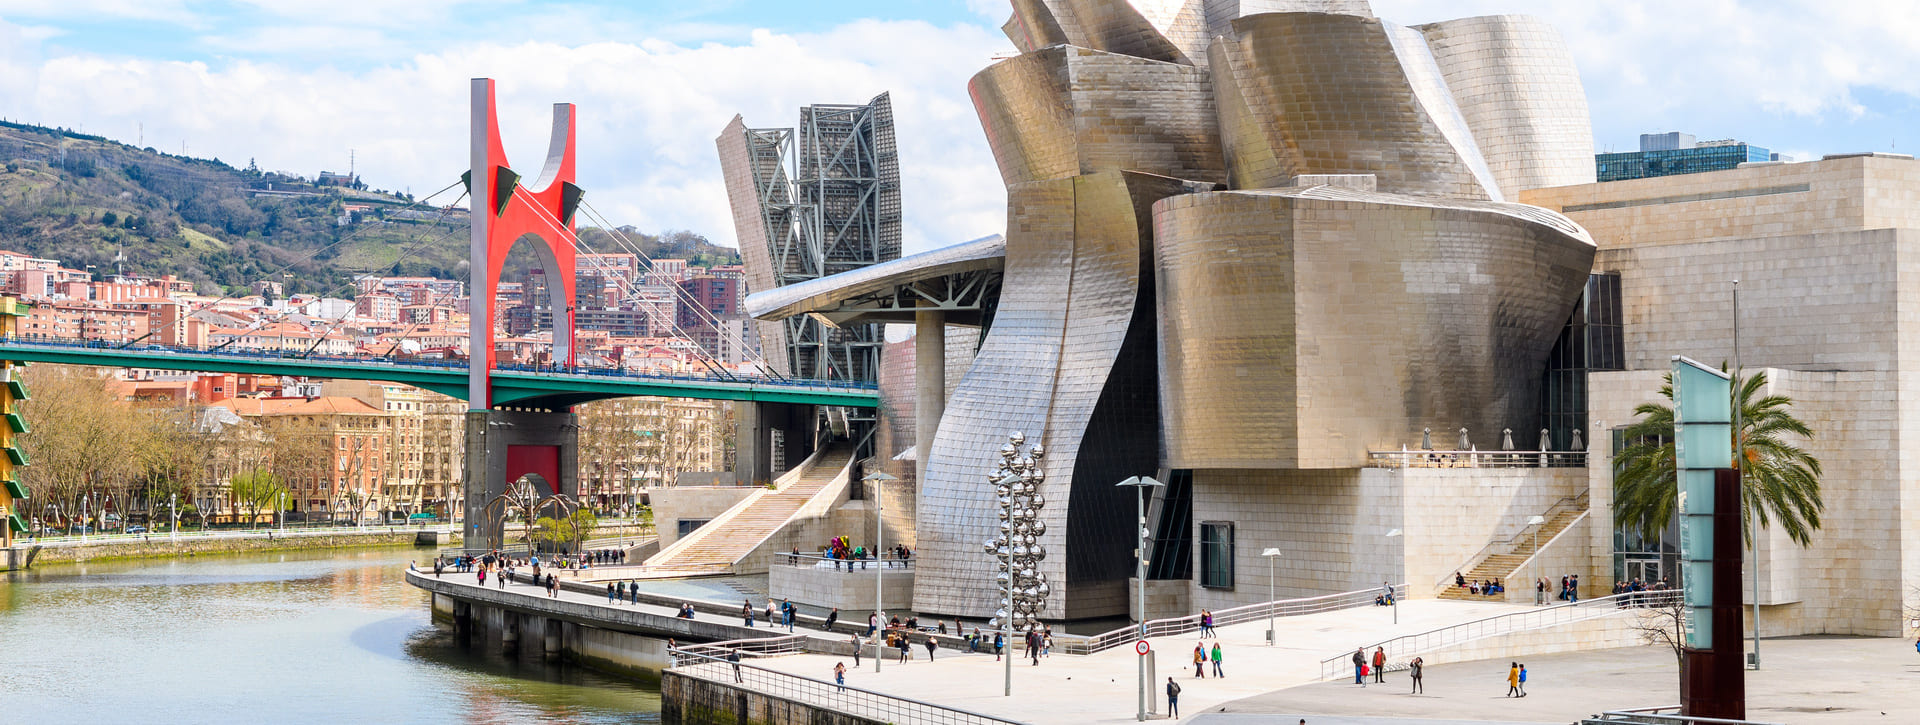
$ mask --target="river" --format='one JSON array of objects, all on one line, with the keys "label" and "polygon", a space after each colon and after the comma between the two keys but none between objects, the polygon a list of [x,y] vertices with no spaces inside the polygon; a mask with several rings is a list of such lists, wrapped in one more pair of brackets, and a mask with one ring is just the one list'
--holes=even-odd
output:
[{"label": "river", "polygon": [[479,647],[464,649],[430,621],[426,595],[405,583],[403,573],[410,560],[427,556],[426,550],[386,548],[218,556],[54,565],[0,576],[0,722],[366,723],[647,723],[660,721],[657,687],[618,679],[582,667],[506,660]]}]

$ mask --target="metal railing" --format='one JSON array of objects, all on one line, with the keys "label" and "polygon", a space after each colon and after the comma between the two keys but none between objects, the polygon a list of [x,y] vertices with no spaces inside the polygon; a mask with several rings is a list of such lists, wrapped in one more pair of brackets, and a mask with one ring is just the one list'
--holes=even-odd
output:
[{"label": "metal railing", "polygon": [[[1557,500],[1541,515],[1547,520],[1537,526],[1524,526],[1509,537],[1491,541],[1473,554],[1460,566],[1454,568],[1452,572],[1469,572],[1497,551],[1510,551],[1521,543],[1529,540],[1531,534],[1539,528],[1544,528],[1557,515],[1568,511],[1584,509],[1588,506],[1589,494],[1586,490],[1571,496],[1563,497]],[[1435,584],[1436,591],[1444,591],[1454,585],[1453,574],[1445,574]],[[1532,556],[1537,556],[1540,551],[1535,551]]]},{"label": "metal railing", "polygon": [[883,693],[745,664],[682,649],[675,648],[668,651],[672,660],[671,672],[714,682],[734,684],[751,691],[877,721],[905,725],[1022,725],[1017,721]]},{"label": "metal railing", "polygon": [[[1679,705],[1637,708],[1606,711],[1581,720],[1579,725],[1609,725],[1624,724],[1647,725],[1781,725],[1780,723],[1746,720],[1734,720],[1682,715],[1678,713]],[[1669,711],[1673,714],[1662,714]]]},{"label": "metal railing", "polygon": [[[1271,601],[1213,612],[1213,627],[1219,627],[1267,619],[1270,615],[1276,617],[1290,617],[1374,605],[1376,597],[1382,594],[1381,587],[1322,596]],[[1142,636],[1142,627],[1135,625],[1088,637],[1056,634],[1056,645],[1063,654],[1087,655],[1130,644]],[[1149,620],[1144,625],[1144,634],[1148,637],[1177,636],[1199,631],[1201,627],[1201,614],[1194,614],[1181,617]],[[1393,585],[1394,597],[1405,596],[1407,584]]]},{"label": "metal railing", "polygon": [[[113,351],[131,354],[165,352],[188,353],[239,359],[268,360],[296,360],[310,362],[447,370],[467,370],[467,361],[459,359],[396,358],[383,356],[334,355],[283,350],[264,350],[218,345],[195,346],[148,343],[130,345],[108,340],[86,340],[38,335],[19,335],[6,338],[5,345]],[[609,368],[496,364],[493,370],[497,372],[528,372],[584,378],[617,378],[698,382],[743,383],[805,389],[856,390],[877,390],[877,383],[862,381],[785,378],[741,372],[719,374],[703,371],[673,372],[640,372]]]},{"label": "metal railing", "polygon": [[872,558],[860,559],[841,559],[811,554],[776,553],[771,557],[776,565],[805,569],[813,569],[837,571],[844,573],[850,572],[871,571],[875,568],[883,568],[889,570],[912,570],[916,568],[916,558],[901,559],[890,556],[885,556],[877,560]]},{"label": "metal railing", "polygon": [[[1681,597],[1681,589],[1628,593],[1483,618],[1424,632],[1397,637],[1364,646],[1369,656],[1376,648],[1385,650],[1386,658],[1398,668],[1408,657],[1495,636],[1550,627],[1609,616],[1638,608],[1666,606]],[[1351,675],[1351,652],[1346,652],[1321,660],[1321,679],[1331,679]]]},{"label": "metal railing", "polygon": [[1398,451],[1369,451],[1367,467],[1395,469],[1410,468],[1562,468],[1585,467],[1587,463],[1587,451],[1547,451],[1411,450],[1403,449]]},{"label": "metal railing", "polygon": [[810,634],[793,634],[773,637],[740,639],[701,644],[682,645],[677,651],[684,653],[723,659],[731,652],[739,652],[743,657],[760,658],[782,656],[803,653]]}]

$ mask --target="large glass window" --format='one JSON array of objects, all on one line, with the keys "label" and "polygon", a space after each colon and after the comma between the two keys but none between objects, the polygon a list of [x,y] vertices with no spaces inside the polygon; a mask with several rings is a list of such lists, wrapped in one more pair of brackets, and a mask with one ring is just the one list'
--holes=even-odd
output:
[{"label": "large glass window", "polygon": [[1232,588],[1234,584],[1234,523],[1214,521],[1200,523],[1201,553],[1201,586],[1209,588]]}]

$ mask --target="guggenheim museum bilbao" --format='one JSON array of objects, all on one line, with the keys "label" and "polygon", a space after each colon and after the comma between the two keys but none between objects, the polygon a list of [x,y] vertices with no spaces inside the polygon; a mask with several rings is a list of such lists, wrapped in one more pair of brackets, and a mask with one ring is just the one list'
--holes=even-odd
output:
[{"label": "guggenheim museum bilbao", "polygon": [[1900,634],[1920,588],[1920,438],[1919,376],[1920,280],[1920,167],[1907,157],[1868,153],[1597,184],[1587,101],[1573,60],[1554,28],[1527,16],[1478,17],[1407,27],[1373,16],[1365,0],[1015,0],[1005,31],[1021,53],[983,69],[968,86],[1009,196],[1005,234],[763,290],[746,302],[761,326],[804,317],[838,326],[915,321],[919,338],[882,349],[878,457],[916,491],[905,537],[921,557],[911,602],[918,612],[986,617],[999,607],[995,560],[981,545],[1001,532],[997,494],[987,479],[1014,430],[1045,446],[1038,491],[1049,501],[1028,533],[1048,553],[1038,566],[1052,586],[1037,616],[1057,620],[1126,615],[1133,603],[1135,489],[1115,486],[1133,475],[1161,480],[1147,508],[1147,617],[1265,601],[1270,585],[1285,598],[1405,583],[1413,596],[1450,596],[1455,573],[1507,581],[1514,598],[1531,600],[1531,580],[1579,574],[1584,596],[1605,595],[1616,580],[1675,578],[1674,546],[1615,534],[1610,455],[1636,404],[1659,399],[1660,377],[1674,354],[1711,362],[1733,359],[1732,280],[1740,280],[1742,364],[1762,370],[1818,435],[1804,445],[1825,463],[1826,526],[1806,549],[1768,531],[1755,544],[1769,633]]}]

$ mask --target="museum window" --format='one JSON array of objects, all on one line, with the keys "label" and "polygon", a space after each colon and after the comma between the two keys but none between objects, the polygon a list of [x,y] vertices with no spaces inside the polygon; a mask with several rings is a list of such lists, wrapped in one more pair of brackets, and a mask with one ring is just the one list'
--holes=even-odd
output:
[{"label": "museum window", "polygon": [[1201,562],[1201,586],[1208,588],[1232,588],[1234,584],[1234,524],[1230,522],[1202,522],[1200,526]]}]

